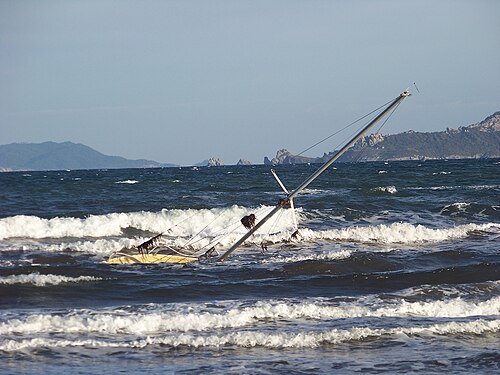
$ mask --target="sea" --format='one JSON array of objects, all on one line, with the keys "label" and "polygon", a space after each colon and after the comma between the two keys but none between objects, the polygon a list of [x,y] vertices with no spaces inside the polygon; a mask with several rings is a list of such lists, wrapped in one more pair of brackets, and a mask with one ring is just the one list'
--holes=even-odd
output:
[{"label": "sea", "polygon": [[[239,219],[253,213],[259,222],[285,195],[267,165],[146,169],[37,171],[0,173],[0,374],[351,374],[408,373],[491,374],[500,372],[500,160],[460,160],[336,163],[294,199],[295,209],[284,208],[223,262],[218,259],[246,231]],[[112,265],[103,263],[115,252],[134,247],[161,233],[161,245],[202,256],[211,247],[215,256],[184,264],[144,264]],[[286,189],[293,190],[319,166],[303,164],[274,166]]]}]

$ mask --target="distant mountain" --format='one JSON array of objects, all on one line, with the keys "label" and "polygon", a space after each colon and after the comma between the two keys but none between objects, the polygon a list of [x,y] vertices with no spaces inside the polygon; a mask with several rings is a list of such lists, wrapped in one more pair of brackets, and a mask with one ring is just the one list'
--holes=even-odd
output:
[{"label": "distant mountain", "polygon": [[99,169],[104,168],[108,169],[129,168],[164,167],[175,166],[171,164],[164,164],[149,160],[142,159],[138,160],[130,160],[122,157],[105,155],[87,146],[70,142],[57,143],[53,142],[46,142],[42,143],[15,143],[4,145],[0,145],[0,171],[29,170],[53,170],[76,169]]},{"label": "distant mountain", "polygon": [[[479,123],[456,129],[449,128],[445,131],[424,133],[411,131],[393,135],[385,135],[378,133],[363,137],[338,159],[342,162],[403,160],[450,159],[485,158],[500,158],[500,110]],[[281,164],[324,163],[336,152],[325,153],[322,157],[312,158],[294,155],[285,149],[277,151],[276,157],[271,159],[264,157],[264,164],[274,165]]]}]

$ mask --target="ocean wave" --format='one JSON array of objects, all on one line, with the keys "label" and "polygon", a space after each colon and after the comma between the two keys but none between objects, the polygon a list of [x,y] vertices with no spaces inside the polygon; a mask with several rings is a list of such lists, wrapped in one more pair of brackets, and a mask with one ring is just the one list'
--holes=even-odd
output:
[{"label": "ocean wave", "polygon": [[111,239],[81,240],[69,241],[65,241],[57,243],[45,243],[41,241],[31,241],[20,244],[15,241],[11,243],[3,245],[0,249],[0,251],[18,251],[20,250],[27,253],[33,252],[34,253],[42,251],[49,253],[54,253],[71,252],[105,256],[125,248],[133,248],[150,238],[140,237],[134,239],[129,238]]},{"label": "ocean wave", "polygon": [[[0,324],[0,335],[19,335],[47,333],[90,334],[104,333],[109,335],[124,334],[142,335],[166,332],[207,332],[219,329],[250,327],[260,327],[260,322],[279,321],[292,321],[296,324],[300,321],[322,321],[336,319],[375,317],[410,317],[445,318],[489,317],[498,315],[500,310],[500,296],[481,302],[471,302],[458,298],[442,301],[412,302],[402,301],[384,306],[368,306],[362,301],[357,302],[333,304],[319,301],[307,302],[275,301],[259,302],[249,306],[238,305],[226,308],[223,312],[214,312],[201,306],[185,306],[176,311],[166,311],[160,306],[146,306],[142,310],[119,309],[114,311],[104,310],[79,310],[60,315],[36,314],[20,319],[10,319]],[[195,308],[200,311],[193,312]]]},{"label": "ocean wave", "polygon": [[321,231],[316,232],[305,229],[301,229],[301,234],[304,239],[309,240],[343,240],[361,242],[400,243],[413,243],[438,242],[455,239],[466,238],[471,232],[480,231],[496,230],[500,229],[500,224],[491,223],[485,224],[466,224],[450,228],[443,228],[439,229],[429,228],[422,225],[417,225],[406,223],[395,223],[387,225],[383,224],[363,227],[357,226],[346,228]]},{"label": "ocean wave", "polygon": [[457,190],[492,190],[499,189],[500,185],[476,185],[456,186],[445,185],[441,186],[421,187],[407,187],[404,189],[409,190],[429,190],[433,191],[448,190],[452,190],[450,191]]},{"label": "ocean wave", "polygon": [[440,212],[440,215],[447,216],[463,216],[486,217],[494,217],[494,218],[498,216],[498,206],[492,205],[487,205],[474,202],[470,203],[466,202],[456,202],[451,204],[450,204],[443,207]]},{"label": "ocean wave", "polygon": [[284,255],[280,256],[276,256],[270,257],[264,260],[263,259],[263,263],[290,263],[303,261],[316,260],[332,260],[345,259],[351,257],[352,251],[343,250],[339,251],[331,251],[318,253],[306,254]]},{"label": "ocean wave", "polygon": [[117,184],[136,184],[140,182],[136,180],[122,180],[124,181],[120,181],[114,182]]},{"label": "ocean wave", "polygon": [[331,190],[318,189],[310,188],[305,188],[301,193],[301,195],[312,195],[329,194],[333,194],[336,193],[331,191]]},{"label": "ocean wave", "polygon": [[29,284],[37,286],[42,287],[50,285],[58,285],[64,283],[71,283],[90,282],[103,280],[102,278],[98,278],[90,276],[69,277],[60,275],[48,274],[44,275],[37,272],[27,274],[13,275],[4,277],[0,277],[0,284],[12,285],[13,284]]},{"label": "ocean wave", "polygon": [[0,350],[8,352],[44,347],[49,348],[85,347],[96,348],[143,348],[153,345],[164,345],[170,347],[187,347],[198,348],[209,347],[218,348],[226,346],[244,347],[287,348],[314,348],[326,345],[338,344],[350,341],[361,341],[368,338],[378,338],[390,336],[399,337],[404,336],[405,341],[416,335],[447,335],[466,334],[477,335],[490,332],[495,333],[500,330],[500,320],[487,320],[479,319],[469,322],[452,322],[435,324],[427,326],[394,328],[390,329],[377,329],[366,327],[356,327],[349,329],[332,329],[321,331],[281,332],[274,333],[267,331],[241,331],[222,334],[215,334],[201,335],[185,333],[173,335],[153,336],[137,339],[120,341],[115,338],[106,340],[101,337],[96,339],[31,338],[27,339],[5,339],[0,342]]},{"label": "ocean wave", "polygon": [[394,194],[398,192],[395,186],[388,186],[384,187],[377,187],[371,190],[377,192],[382,192],[392,194]]},{"label": "ocean wave", "polygon": [[[240,218],[254,211],[258,218],[262,218],[271,208],[264,206],[255,210],[236,206],[230,208],[205,210],[164,210],[160,212],[116,213],[111,214],[91,216],[87,218],[61,218],[45,219],[34,216],[17,216],[0,219],[0,239],[5,240],[1,247],[0,251],[45,251],[50,252],[73,251],[97,255],[107,255],[121,249],[134,247],[150,238],[153,233],[164,233],[162,240],[164,245],[180,248],[188,246],[196,251],[216,243],[223,248],[231,245],[247,231],[240,223]],[[482,231],[498,232],[500,224],[491,223],[483,224],[465,224],[450,228],[431,228],[421,225],[406,223],[394,223],[362,226],[355,226],[317,231],[305,227],[300,230],[302,240],[313,242],[320,240],[340,240],[358,242],[399,243],[414,243],[437,242],[465,238],[473,232]],[[278,220],[271,220],[267,223],[246,242],[260,245],[263,241],[277,244],[289,240],[295,229],[291,209],[284,209]],[[132,239],[126,235],[126,228],[133,228],[145,233]],[[456,203],[462,209],[466,209],[461,203]],[[302,211],[297,212],[301,221]]]},{"label": "ocean wave", "polygon": [[[172,236],[189,237],[197,234],[212,237],[227,233],[243,234],[247,232],[240,222],[241,217],[254,212],[259,220],[273,207],[262,206],[257,208],[249,208],[238,206],[233,206],[228,208],[175,210],[164,210],[157,212],[112,213],[104,215],[92,215],[86,218],[62,217],[47,219],[34,216],[19,215],[0,219],[0,239],[17,238],[31,238],[35,239],[48,238],[58,238],[105,237],[122,235],[124,229],[129,227],[153,233],[164,233]],[[269,231],[273,225],[276,231],[285,230],[293,227],[292,210],[284,209],[280,218],[279,222],[270,222],[263,226],[262,231]]]}]

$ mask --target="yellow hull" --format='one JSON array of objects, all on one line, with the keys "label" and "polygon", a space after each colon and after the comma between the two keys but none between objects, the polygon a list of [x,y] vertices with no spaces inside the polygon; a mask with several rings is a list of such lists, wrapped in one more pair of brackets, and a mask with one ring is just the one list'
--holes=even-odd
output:
[{"label": "yellow hull", "polygon": [[187,263],[199,260],[197,259],[199,258],[172,254],[170,255],[160,254],[139,254],[135,255],[122,255],[103,262],[109,264],[134,264],[139,263],[143,264],[164,263]]}]

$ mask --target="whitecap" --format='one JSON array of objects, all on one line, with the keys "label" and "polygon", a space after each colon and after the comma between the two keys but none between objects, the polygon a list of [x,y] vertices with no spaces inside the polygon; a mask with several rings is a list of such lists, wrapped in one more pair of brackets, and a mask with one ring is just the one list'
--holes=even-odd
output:
[{"label": "whitecap", "polygon": [[[225,245],[235,240],[246,232],[240,222],[240,218],[251,213],[255,214],[258,220],[265,216],[273,207],[264,206],[251,208],[235,206],[225,208],[176,210],[163,210],[159,212],[140,212],[112,213],[104,215],[91,215],[85,218],[61,217],[47,219],[34,216],[18,215],[0,219],[0,239],[15,238],[30,238],[34,239],[71,237],[78,238],[118,236],[122,235],[122,230],[129,227],[154,233],[166,233],[165,239],[169,245],[182,246],[188,237],[197,235],[196,241],[202,237],[207,237],[206,243],[196,242],[201,248],[216,237],[227,236],[220,239],[220,244]],[[276,241],[284,240],[288,232],[294,226],[292,213],[291,209],[284,209],[278,223],[267,222],[262,228],[261,233],[254,238],[262,240],[271,229],[282,234],[275,237]],[[212,223],[208,228],[207,223]],[[300,213],[300,209],[295,211]]]},{"label": "whitecap", "polygon": [[371,190],[374,190],[372,191],[386,192],[390,194],[394,194],[398,192],[395,186],[388,186],[384,187],[377,187]]},{"label": "whitecap", "polygon": [[122,180],[124,181],[120,181],[114,182],[117,184],[136,184],[140,182],[136,180]]},{"label": "whitecap", "polygon": [[43,275],[37,272],[27,274],[13,275],[4,277],[0,277],[0,284],[5,284],[9,285],[16,284],[30,284],[41,287],[51,285],[58,285],[64,283],[70,283],[89,282],[102,280],[103,279],[90,276],[69,277],[65,276],[49,274]]},{"label": "whitecap", "polygon": [[333,240],[344,240],[360,242],[400,243],[414,243],[439,242],[454,239],[466,238],[472,231],[485,231],[500,228],[500,224],[491,223],[485,224],[465,224],[450,228],[441,228],[435,229],[424,226],[407,223],[393,223],[388,225],[383,224],[372,226],[355,226],[347,228],[327,230],[317,232],[305,229],[301,229],[301,234],[304,239],[313,241],[318,239]]},{"label": "whitecap", "polygon": [[359,341],[368,338],[378,338],[390,336],[398,337],[403,336],[410,338],[416,335],[445,335],[468,334],[477,335],[490,332],[495,333],[500,330],[500,320],[487,320],[480,319],[468,322],[456,322],[440,323],[427,326],[407,327],[402,327],[386,329],[379,329],[367,327],[355,327],[348,329],[332,329],[320,331],[281,332],[271,331],[234,331],[224,334],[213,334],[203,335],[186,333],[151,336],[130,340],[121,340],[117,338],[104,339],[101,334],[98,339],[90,338],[86,339],[82,338],[69,339],[53,338],[5,339],[0,342],[0,350],[8,352],[44,347],[48,348],[61,347],[81,347],[100,348],[104,347],[117,348],[144,348],[151,345],[164,345],[170,347],[191,347],[195,348],[210,347],[219,348],[225,346],[279,348],[312,348],[351,341]]},{"label": "whitecap", "polygon": [[305,261],[316,260],[337,260],[349,258],[352,254],[351,251],[344,250],[340,251],[334,251],[317,253],[307,254],[282,255],[278,256],[270,257],[264,260],[263,259],[263,263],[289,263]]},{"label": "whitecap", "polygon": [[467,301],[460,298],[454,298],[442,301],[408,302],[404,300],[390,304],[363,299],[352,302],[331,302],[319,299],[302,302],[286,300],[275,300],[256,302],[250,304],[239,302],[225,302],[226,306],[211,309],[202,304],[190,304],[178,306],[174,311],[166,310],[165,306],[152,304],[141,307],[116,309],[86,310],[74,310],[64,314],[35,314],[20,318],[10,319],[0,324],[0,335],[27,335],[47,333],[88,334],[105,334],[109,335],[126,334],[134,335],[157,334],[168,332],[211,332],[222,329],[247,328],[259,328],[262,321],[273,322],[290,321],[307,324],[312,320],[319,321],[328,321],[334,319],[377,317],[465,318],[472,317],[488,318],[497,316],[500,308],[500,297],[495,297],[485,301]]}]

